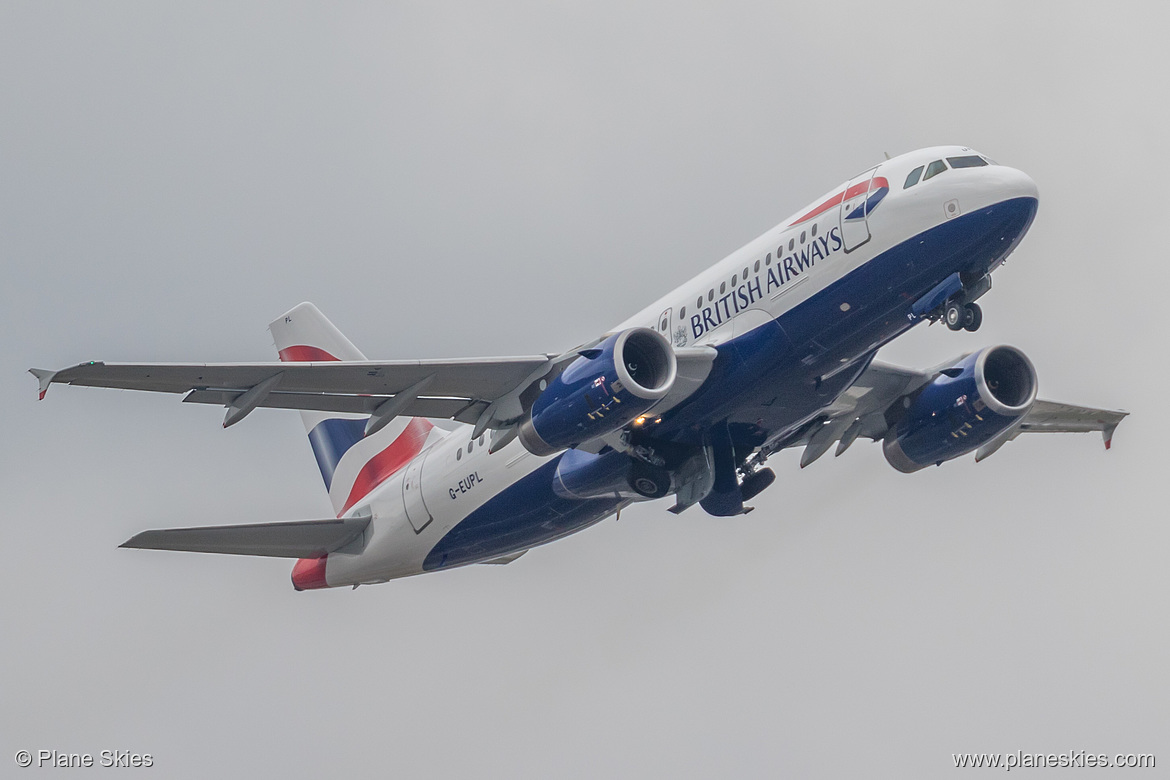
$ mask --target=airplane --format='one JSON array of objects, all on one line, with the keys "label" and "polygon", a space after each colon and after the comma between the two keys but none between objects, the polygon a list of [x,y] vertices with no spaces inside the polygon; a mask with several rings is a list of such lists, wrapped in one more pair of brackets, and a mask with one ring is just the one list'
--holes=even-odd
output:
[{"label": "airplane", "polygon": [[907,474],[972,453],[979,462],[1025,432],[1102,432],[1106,449],[1125,412],[1039,400],[1036,369],[1020,348],[992,345],[924,371],[896,367],[874,360],[879,348],[922,322],[975,332],[984,317],[977,300],[991,289],[991,277],[1024,238],[1038,210],[1038,187],[1029,176],[967,147],[943,146],[906,153],[869,167],[613,329],[570,350],[525,356],[447,360],[369,361],[313,304],[303,302],[269,324],[280,362],[197,364],[127,364],[92,361],[58,371],[35,369],[41,400],[52,383],[185,394],[183,402],[224,405],[226,428],[258,408],[299,409],[335,514],[327,519],[144,531],[122,547],[294,558],[292,582],[296,591],[369,584],[473,564],[507,564],[527,551],[593,525],[633,503],[672,497],[674,514],[697,506],[715,517],[741,516],[777,476],[764,462],[781,449],[802,447],[802,469],[835,447],[838,457],[861,437],[880,443],[889,465]]}]

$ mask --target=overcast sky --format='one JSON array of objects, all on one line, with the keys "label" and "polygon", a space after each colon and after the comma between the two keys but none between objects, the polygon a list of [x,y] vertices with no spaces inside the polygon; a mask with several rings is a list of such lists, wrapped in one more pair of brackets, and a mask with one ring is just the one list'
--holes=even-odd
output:
[{"label": "overcast sky", "polygon": [[[1170,577],[1167,573],[1166,242],[1167,12],[1161,3],[721,3],[690,11],[677,4],[187,3],[4,2],[0,4],[0,407],[5,410],[0,452],[0,767],[19,749],[152,753],[156,777],[317,776],[654,777],[942,777],[956,752],[1151,752],[1170,767]],[[1016,344],[1036,363],[1044,398],[1131,410],[1107,455],[1098,436],[1024,436],[978,466],[969,458],[908,476],[894,471],[868,442],[799,470],[799,450],[772,458],[779,479],[748,517],[672,516],[654,502],[500,567],[480,566],[352,590],[294,593],[287,561],[117,549],[144,528],[326,517],[330,509],[297,415],[264,409],[226,432],[218,408],[182,406],[177,397],[57,387],[39,404],[28,366],[59,368],[85,360],[272,360],[267,322],[302,300],[312,300],[371,357],[388,359],[552,352],[592,338],[782,220],[836,183],[890,155],[944,142],[968,145],[1033,175],[1042,191],[1039,218],[982,303],[986,321],[977,335],[921,327],[881,353],[884,360],[922,368],[990,343]]]}]

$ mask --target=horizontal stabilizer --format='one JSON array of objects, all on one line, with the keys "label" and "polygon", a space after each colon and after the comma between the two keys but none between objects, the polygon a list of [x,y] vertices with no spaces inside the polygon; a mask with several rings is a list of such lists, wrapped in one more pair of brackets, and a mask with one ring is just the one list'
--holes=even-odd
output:
[{"label": "horizontal stabilizer", "polygon": [[300,521],[257,524],[151,530],[140,533],[121,545],[125,548],[152,549],[295,558],[318,558],[346,546],[363,534],[370,521],[369,517]]}]

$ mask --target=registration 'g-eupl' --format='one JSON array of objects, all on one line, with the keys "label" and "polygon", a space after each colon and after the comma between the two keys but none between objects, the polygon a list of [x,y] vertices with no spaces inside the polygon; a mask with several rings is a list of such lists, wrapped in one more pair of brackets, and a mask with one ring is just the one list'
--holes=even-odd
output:
[{"label": "registration 'g-eupl'", "polygon": [[977,300],[991,289],[991,276],[1024,237],[1038,209],[1038,188],[1027,175],[965,147],[937,147],[902,155],[865,170],[610,331],[565,352],[516,357],[381,362],[369,360],[310,303],[301,303],[270,324],[281,361],[250,364],[119,364],[91,362],[58,371],[34,369],[43,396],[51,383],[182,393],[184,402],[225,405],[227,427],[259,407],[299,410],[336,516],[330,519],[146,531],[125,542],[124,547],[294,557],[293,584],[298,590],[364,584],[475,563],[510,563],[531,548],[586,528],[636,501],[673,499],[664,509],[677,513],[697,505],[713,516],[735,516],[776,479],[765,460],[780,448],[803,447],[802,468],[834,447],[839,456],[861,437],[879,442],[890,465],[908,473],[971,453],[980,461],[1026,431],[1102,431],[1106,445],[1125,413],[1038,400],[1036,371],[1022,350],[993,345],[927,370],[902,369],[874,361],[878,348],[920,323],[940,322],[952,330],[978,330],[983,316]]}]

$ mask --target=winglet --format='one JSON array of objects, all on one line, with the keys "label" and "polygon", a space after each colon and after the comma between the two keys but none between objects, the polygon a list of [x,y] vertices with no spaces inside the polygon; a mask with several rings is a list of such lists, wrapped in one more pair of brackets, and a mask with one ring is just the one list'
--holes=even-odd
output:
[{"label": "winglet", "polygon": [[36,377],[39,383],[39,400],[43,400],[51,383],[58,372],[44,369],[30,368],[29,373]]},{"label": "winglet", "polygon": [[1113,434],[1119,423],[1112,423],[1112,424],[1105,426],[1102,431],[1105,448],[1108,451],[1111,447],[1111,442]]}]

